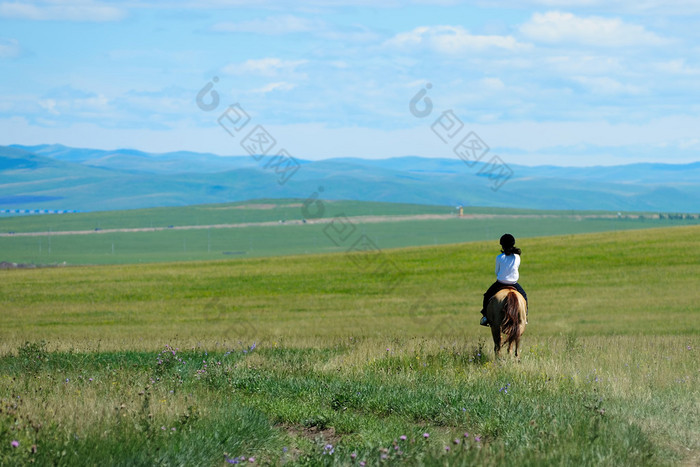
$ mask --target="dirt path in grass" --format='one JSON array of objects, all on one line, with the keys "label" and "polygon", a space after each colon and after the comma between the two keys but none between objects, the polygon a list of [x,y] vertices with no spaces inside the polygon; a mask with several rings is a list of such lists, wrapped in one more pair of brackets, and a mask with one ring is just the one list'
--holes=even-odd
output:
[{"label": "dirt path in grass", "polygon": [[[377,216],[329,217],[304,221],[300,219],[259,222],[201,225],[192,225],[161,227],[129,228],[109,229],[78,230],[68,231],[0,233],[0,237],[26,237],[49,236],[84,235],[119,233],[128,233],[151,232],[170,230],[192,230],[279,226],[313,224],[325,224],[333,222],[346,222],[350,221],[354,224],[432,220],[441,220],[458,219],[467,221],[471,219],[538,219],[562,217],[555,215],[531,214],[514,215],[484,214],[469,214],[459,217],[453,214],[419,214],[417,215],[387,215]],[[614,218],[615,216],[590,215],[590,216],[575,215],[563,217],[571,217],[579,219],[588,218]]]}]

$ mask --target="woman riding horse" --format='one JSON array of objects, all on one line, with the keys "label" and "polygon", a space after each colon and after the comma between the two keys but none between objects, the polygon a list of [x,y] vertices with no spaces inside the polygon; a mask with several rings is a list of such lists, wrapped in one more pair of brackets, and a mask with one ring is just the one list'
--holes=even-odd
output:
[{"label": "woman riding horse", "polygon": [[501,252],[496,259],[495,271],[497,280],[489,288],[484,295],[483,306],[481,312],[483,316],[479,324],[485,326],[489,326],[489,321],[486,312],[489,301],[498,291],[508,287],[515,288],[522,296],[525,300],[527,310],[527,295],[518,282],[521,250],[515,246],[515,238],[510,234],[504,234],[500,239],[500,244],[502,248]]}]

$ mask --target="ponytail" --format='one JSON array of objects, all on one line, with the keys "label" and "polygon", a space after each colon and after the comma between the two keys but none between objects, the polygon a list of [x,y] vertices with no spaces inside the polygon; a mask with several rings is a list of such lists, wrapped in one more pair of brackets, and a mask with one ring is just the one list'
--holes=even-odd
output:
[{"label": "ponytail", "polygon": [[502,249],[501,252],[508,256],[515,254],[521,255],[521,249],[514,246],[511,247]]}]

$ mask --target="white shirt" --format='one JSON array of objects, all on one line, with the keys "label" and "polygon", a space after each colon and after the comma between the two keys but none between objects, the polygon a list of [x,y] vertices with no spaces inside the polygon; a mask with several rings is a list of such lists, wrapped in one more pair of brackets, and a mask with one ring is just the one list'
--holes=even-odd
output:
[{"label": "white shirt", "polygon": [[518,270],[520,263],[520,257],[518,254],[506,255],[503,253],[497,256],[496,261],[495,270],[498,282],[511,285],[516,283],[519,278],[519,274]]}]

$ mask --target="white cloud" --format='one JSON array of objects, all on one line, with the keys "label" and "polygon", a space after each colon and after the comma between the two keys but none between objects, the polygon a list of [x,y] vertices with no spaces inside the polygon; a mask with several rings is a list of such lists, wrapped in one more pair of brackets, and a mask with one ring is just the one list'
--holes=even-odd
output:
[{"label": "white cloud", "polygon": [[79,21],[94,22],[117,21],[126,17],[126,11],[116,7],[87,0],[52,0],[45,1],[23,2],[6,2],[0,3],[0,17],[18,19],[23,19],[43,21]]},{"label": "white cloud", "polygon": [[16,39],[0,39],[0,59],[15,58],[21,55],[22,49],[19,43]]},{"label": "white cloud", "polygon": [[700,139],[696,138],[685,138],[678,141],[677,142],[678,147],[683,150],[700,148]]},{"label": "white cloud", "polygon": [[500,78],[488,77],[489,78],[484,78],[480,80],[482,87],[486,89],[493,90],[501,90],[505,88],[505,84],[503,82]]},{"label": "white cloud", "polygon": [[642,26],[626,23],[618,18],[607,18],[598,16],[580,17],[568,12],[551,11],[546,13],[535,13],[529,21],[520,26],[521,33],[531,40],[556,44],[564,42],[571,42],[586,45],[609,47],[664,45],[671,41],[647,30]]},{"label": "white cloud", "polygon": [[38,101],[39,105],[49,113],[56,116],[61,115],[68,115],[72,117],[92,117],[96,115],[102,115],[110,109],[110,101],[105,95],[92,95],[78,98],[45,98]]},{"label": "white cloud", "polygon": [[280,35],[300,33],[307,33],[315,35],[324,39],[336,41],[363,42],[375,41],[380,37],[378,33],[362,25],[346,26],[333,25],[317,18],[307,18],[289,15],[273,16],[262,19],[257,19],[241,22],[222,22],[214,24],[211,29],[216,32],[239,32],[266,35]]},{"label": "white cloud", "polygon": [[319,31],[319,37],[329,40],[336,41],[361,43],[380,41],[381,35],[373,30],[363,25],[353,25],[351,26],[343,26],[327,27],[325,30]]},{"label": "white cloud", "polygon": [[[332,8],[347,7],[357,8],[360,7],[383,8],[404,8],[407,4],[443,6],[450,6],[459,4],[461,0],[345,0],[299,0],[292,3],[287,0],[197,0],[196,2],[191,0],[176,0],[175,4],[184,5],[195,8],[220,8],[243,7],[258,8],[281,9],[288,9],[291,7],[301,10],[316,10]],[[153,0],[146,3],[157,4]]]},{"label": "white cloud", "polygon": [[56,116],[60,115],[60,113],[57,109],[57,101],[54,99],[43,99],[38,101],[40,106],[51,114]]},{"label": "white cloud", "polygon": [[559,7],[578,7],[595,6],[600,4],[602,0],[537,0],[535,3],[548,6]]},{"label": "white cloud", "polygon": [[461,26],[453,26],[444,25],[440,26],[420,26],[408,32],[399,33],[385,42],[386,47],[409,48],[426,46],[438,52],[446,54],[460,54],[472,51],[482,51],[486,49],[499,49],[511,51],[517,51],[529,48],[529,44],[521,43],[511,36],[493,35],[473,35]]},{"label": "white cloud", "polygon": [[618,74],[625,71],[625,67],[621,62],[620,58],[607,56],[580,54],[570,51],[569,55],[556,55],[543,58],[543,64],[548,68],[560,73],[567,75],[589,75],[593,74],[597,75],[614,73]]},{"label": "white cloud", "polygon": [[212,30],[218,32],[244,32],[271,35],[280,35],[292,33],[309,32],[320,30],[326,27],[324,22],[316,19],[311,19],[290,15],[277,16],[241,22],[224,22],[218,23],[212,26]]},{"label": "white cloud", "polygon": [[172,115],[188,111],[191,107],[191,100],[187,100],[169,97],[147,97],[143,96],[137,97],[132,96],[122,102],[127,104],[133,109],[138,109],[142,111],[142,116],[156,114],[161,115],[168,114]]},{"label": "white cloud", "polygon": [[656,63],[654,66],[658,72],[665,73],[680,75],[686,75],[691,76],[700,74],[700,68],[694,67],[687,65],[684,59],[676,59],[668,61]]},{"label": "white cloud", "polygon": [[575,9],[593,11],[597,12],[608,11],[615,14],[633,14],[675,16],[686,16],[700,12],[700,3],[694,0],[575,0],[476,0],[476,4],[491,8],[514,8],[521,9],[542,7],[564,9]]},{"label": "white cloud", "polygon": [[223,69],[224,73],[235,75],[243,75],[250,74],[264,76],[277,76],[283,74],[296,74],[296,68],[308,62],[307,60],[284,60],[277,58],[265,58],[261,59],[251,59],[241,63],[227,65]]},{"label": "white cloud", "polygon": [[628,94],[636,95],[645,93],[645,89],[639,86],[624,84],[616,80],[609,77],[586,77],[581,76],[572,78],[578,83],[588,88],[595,94],[611,95]]},{"label": "white cloud", "polygon": [[274,82],[266,85],[260,88],[255,89],[250,92],[255,93],[266,94],[273,91],[288,91],[293,89],[297,86],[295,84],[287,82]]}]

